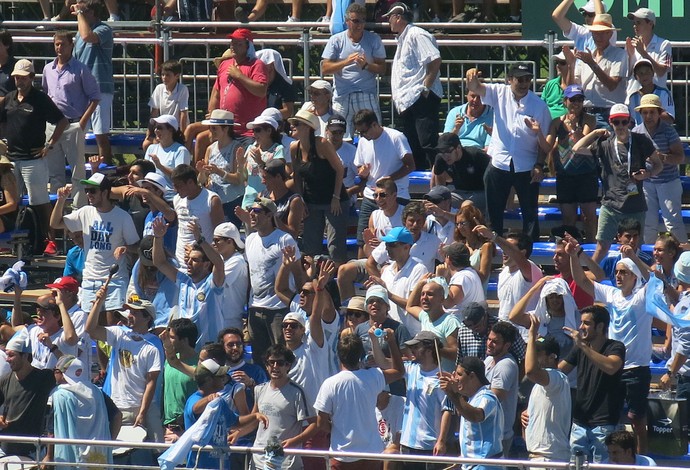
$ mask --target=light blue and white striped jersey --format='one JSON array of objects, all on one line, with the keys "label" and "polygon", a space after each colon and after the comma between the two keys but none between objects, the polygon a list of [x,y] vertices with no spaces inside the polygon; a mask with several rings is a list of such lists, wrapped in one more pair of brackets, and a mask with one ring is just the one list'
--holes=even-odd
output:
[{"label": "light blue and white striped jersey", "polygon": [[197,353],[206,342],[215,340],[218,332],[223,328],[222,304],[223,286],[215,286],[212,273],[198,283],[194,283],[190,277],[185,273],[178,271],[177,276],[177,283],[179,287],[179,303],[178,318],[189,318],[195,323],[198,329],[199,335],[196,345]]},{"label": "light blue and white striped jersey", "polygon": [[429,371],[422,371],[418,363],[406,361],[405,365],[407,390],[400,441],[402,445],[415,449],[432,450],[436,442],[441,423],[442,407],[445,393],[441,390],[436,368]]}]

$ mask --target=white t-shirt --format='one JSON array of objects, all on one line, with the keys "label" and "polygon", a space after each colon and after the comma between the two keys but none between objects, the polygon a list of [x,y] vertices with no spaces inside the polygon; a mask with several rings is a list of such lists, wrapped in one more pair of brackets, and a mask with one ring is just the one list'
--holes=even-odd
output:
[{"label": "white t-shirt", "polygon": [[[394,227],[399,226],[403,226],[402,219],[402,213],[405,207],[399,204],[396,212],[390,216],[385,215],[384,211],[380,209],[373,211],[371,215],[372,225],[374,228],[374,235],[378,238],[380,238],[389,232]],[[385,244],[380,244],[383,245],[385,250]]]},{"label": "white t-shirt", "polygon": [[491,389],[498,389],[506,391],[506,398],[501,403],[504,416],[504,425],[503,440],[513,437],[513,426],[516,415],[518,394],[519,378],[519,370],[516,362],[509,353],[497,362],[494,361],[494,357],[489,356],[484,360],[486,373],[486,378],[489,380]]},{"label": "white t-shirt", "polygon": [[562,372],[556,369],[545,369],[549,376],[549,384],[545,386],[535,384],[530,395],[528,407],[529,423],[525,431],[526,442],[528,452],[547,457],[551,459],[565,461],[570,454],[569,437],[571,425],[571,394],[567,376]]},{"label": "white t-shirt", "polygon": [[[27,329],[32,350],[32,366],[38,369],[54,369],[58,359],[54,354],[50,352],[49,348],[39,341],[38,336],[45,332],[37,325],[28,325]],[[66,343],[64,336],[64,331],[61,327],[57,332],[50,336],[53,345],[56,345],[63,354],[77,356],[77,345],[71,346]]]},{"label": "white t-shirt", "polygon": [[180,112],[188,110],[189,90],[184,84],[178,83],[172,92],[168,91],[165,84],[162,83],[156,86],[148,104],[150,108],[154,108],[159,110],[161,115],[167,114],[175,116],[180,121]]},{"label": "white t-shirt", "polygon": [[454,285],[462,287],[463,293],[463,297],[462,301],[453,307],[445,309],[448,313],[453,315],[459,320],[463,322],[462,313],[466,305],[470,303],[475,302],[483,304],[487,301],[481,279],[476,271],[470,266],[459,271],[452,275],[449,282],[449,287]]},{"label": "white t-shirt", "polygon": [[646,311],[646,287],[642,287],[636,293],[624,298],[620,289],[594,282],[594,301],[606,304],[610,314],[610,322],[608,332],[608,338],[622,342],[626,348],[624,369],[648,366],[651,359],[652,345],[651,330],[653,318]]},{"label": "white t-shirt", "polygon": [[82,231],[84,240],[85,263],[81,279],[90,281],[105,280],[108,276],[111,264],[119,264],[119,270],[113,277],[113,279],[121,280],[126,286],[129,276],[126,256],[121,256],[119,260],[115,260],[114,251],[118,247],[136,244],[140,239],[130,215],[120,208],[115,206],[108,212],[99,212],[94,206],[85,206],[64,216],[64,223],[67,229],[73,232]]},{"label": "white t-shirt", "polygon": [[245,251],[249,267],[250,281],[252,292],[249,306],[276,310],[286,307],[276,294],[274,289],[275,279],[282,262],[282,250],[287,246],[293,246],[296,251],[295,255],[298,259],[301,255],[295,241],[292,236],[281,230],[276,229],[265,237],[261,237],[258,232],[254,232],[247,236],[245,243]]},{"label": "white t-shirt", "polygon": [[[498,290],[498,298],[500,302],[498,315],[501,320],[508,321],[508,317],[512,308],[543,275],[541,269],[534,262],[530,261],[532,279],[528,282],[522,275],[520,268],[511,273],[507,266],[503,268],[499,275],[497,290]],[[535,310],[538,299],[538,296],[534,296],[527,305],[526,311]]]},{"label": "white t-shirt", "polygon": [[356,177],[358,173],[357,167],[354,162],[357,147],[347,142],[343,142],[340,148],[337,149],[337,154],[339,157],[344,168],[343,185],[347,188],[354,186]]},{"label": "white t-shirt", "polygon": [[[383,126],[383,132],[377,139],[373,140],[363,138],[359,140],[354,162],[358,167],[367,164],[371,165],[370,172],[363,194],[368,199],[374,199],[374,190],[376,181],[382,177],[389,176],[402,167],[402,160],[405,155],[412,153],[408,140],[400,131]],[[409,177],[407,175],[399,179],[395,180],[398,191],[398,197],[405,199],[410,199],[409,188]]]},{"label": "white t-shirt", "polygon": [[212,197],[218,197],[215,193],[204,188],[202,188],[200,193],[193,199],[186,197],[182,198],[178,195],[174,195],[173,202],[174,209],[177,214],[178,224],[177,239],[175,256],[181,268],[186,267],[185,259],[185,245],[196,243],[193,232],[189,229],[190,222],[195,221],[200,225],[202,236],[208,241],[212,240],[213,236],[214,226],[211,220],[210,212]]},{"label": "white t-shirt", "polygon": [[[424,265],[414,258],[410,256],[405,264],[397,272],[392,262],[384,267],[381,272],[381,278],[390,292],[403,298],[407,299],[416,284],[428,270]],[[405,325],[411,336],[416,335],[421,329],[421,325],[419,321],[411,315],[407,313],[405,309],[400,307],[391,300],[389,302],[389,316],[393,319]]]},{"label": "white t-shirt", "polygon": [[116,326],[106,327],[106,341],[112,348],[109,366],[110,382],[111,386],[110,397],[119,409],[135,408],[141,405],[146,384],[146,376],[148,372],[160,371],[162,360],[159,350],[141,335],[130,330]]},{"label": "white t-shirt", "polygon": [[[383,372],[377,368],[353,370],[344,370],[324,381],[315,400],[314,407],[316,411],[330,414],[332,423],[330,445],[330,450],[338,452],[351,452],[382,453],[384,444],[378,436],[378,424],[376,418],[375,411],[377,396],[384,388],[386,384]],[[358,460],[354,458],[337,458],[337,460],[349,462]]]},{"label": "white t-shirt", "polygon": [[384,445],[384,448],[393,443],[397,443],[396,435],[401,432],[405,401],[405,397],[389,394],[389,404],[382,410],[376,407],[376,417],[378,424],[379,434]]},{"label": "white t-shirt", "polygon": [[225,281],[223,285],[222,306],[223,320],[223,327],[236,327],[242,329],[242,315],[247,301],[249,278],[247,262],[241,253],[236,252],[224,262],[225,277]]},{"label": "white t-shirt", "polygon": [[[190,164],[191,160],[191,155],[188,149],[183,145],[178,142],[174,142],[168,147],[164,147],[158,143],[151,144],[147,149],[145,155],[145,160],[153,161],[151,155],[156,155],[162,165],[172,169],[181,164]],[[165,194],[166,201],[172,201],[176,193],[173,188],[173,184],[170,176],[165,173],[161,170],[157,168],[156,173],[165,178],[168,189]]]},{"label": "white t-shirt", "polygon": [[322,384],[324,379],[328,377],[329,364],[328,363],[329,356],[325,340],[322,347],[319,347],[310,335],[306,335],[302,343],[297,349],[292,351],[295,356],[295,361],[289,371],[288,376],[291,380],[302,388],[306,396],[309,409],[310,416],[315,416],[312,406]]}]

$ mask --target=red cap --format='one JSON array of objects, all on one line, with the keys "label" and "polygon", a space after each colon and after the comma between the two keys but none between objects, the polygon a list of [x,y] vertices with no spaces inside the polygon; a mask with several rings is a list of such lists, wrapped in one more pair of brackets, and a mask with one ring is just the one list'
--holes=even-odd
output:
[{"label": "red cap", "polygon": [[226,37],[229,39],[241,39],[251,41],[253,41],[253,37],[252,32],[248,29],[244,28],[240,28],[235,30]]},{"label": "red cap", "polygon": [[79,283],[74,277],[68,276],[64,276],[59,278],[58,278],[51,284],[46,284],[46,287],[52,289],[57,289],[66,290],[71,292],[75,294],[78,293],[79,287]]}]

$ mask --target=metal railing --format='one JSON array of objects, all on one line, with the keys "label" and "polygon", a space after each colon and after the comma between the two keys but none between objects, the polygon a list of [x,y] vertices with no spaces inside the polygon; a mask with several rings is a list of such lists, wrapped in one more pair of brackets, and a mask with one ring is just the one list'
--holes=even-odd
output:
[{"label": "metal railing", "polygon": [[[119,22],[113,25],[118,29],[139,31],[151,28],[152,32],[134,37],[116,36],[115,43],[120,53],[114,58],[116,87],[114,124],[118,130],[145,130],[148,118],[148,99],[157,82],[155,63],[172,57],[178,58],[184,64],[182,80],[190,89],[191,121],[205,114],[209,93],[215,77],[213,58],[219,56],[228,45],[227,38],[210,37],[207,33],[191,35],[186,32],[210,27],[206,22]],[[493,57],[500,48],[500,58],[473,58],[444,60],[441,76],[446,96],[446,110],[456,105],[452,97],[459,96],[461,101],[465,91],[463,79],[466,68],[477,65],[481,66],[489,80],[502,80],[507,66],[519,58],[529,57],[527,61],[535,66],[535,89],[553,76],[553,66],[548,58],[559,47],[571,43],[558,40],[554,31],[548,31],[543,40],[523,40],[512,35],[482,39],[474,37],[467,39],[462,35],[438,35],[437,42],[439,47],[451,50],[494,50]],[[313,34],[309,29],[324,25],[317,22],[302,22],[294,24],[302,30],[278,38],[258,35],[254,42],[257,47],[279,47],[283,49],[289,72],[296,84],[301,86],[302,99],[308,100],[308,82],[321,77],[310,72],[314,69],[310,52],[315,50],[320,51],[328,40],[327,36]],[[690,62],[675,61],[667,82],[676,101],[676,127],[684,140],[690,140],[690,120],[687,115],[690,108]],[[448,32],[488,27],[501,28],[515,27],[515,24],[475,23],[419,23],[424,27]],[[395,113],[390,102],[390,75],[378,79],[382,108],[385,101],[391,124],[395,124]],[[233,22],[213,22],[213,28],[232,29],[240,26],[256,29],[267,29],[284,26],[284,22],[264,22],[245,24]],[[13,40],[18,44],[44,44],[53,42],[51,37],[35,35],[17,36]],[[38,23],[26,21],[5,21],[2,26],[10,29],[33,27]],[[684,57],[690,48],[690,42],[672,42],[676,57]],[[388,25],[379,23],[367,25],[376,30],[389,32]],[[387,38],[382,41],[389,51],[396,46],[395,39]],[[30,57],[45,63],[55,57],[31,54]],[[75,22],[59,22],[60,28],[76,28]],[[195,48],[192,55],[184,48]],[[300,57],[301,63],[296,64],[296,57]]]},{"label": "metal railing", "polygon": [[[399,462],[412,462],[447,465],[449,468],[466,464],[505,467],[512,467],[528,470],[532,468],[543,468],[547,466],[552,469],[565,470],[644,470],[650,468],[641,466],[588,463],[584,458],[573,458],[571,462],[544,462],[514,459],[477,459],[447,456],[357,453],[353,452],[334,452],[327,450],[286,449],[284,451],[285,455],[318,458],[324,459],[327,470],[330,470],[330,459],[336,458]],[[44,437],[10,436],[0,436],[0,442],[23,443],[31,444],[35,447],[37,456],[41,456],[41,450],[48,445],[87,445],[114,448],[146,449],[154,451],[162,451],[172,446],[172,444],[137,442],[128,442],[113,440],[92,440],[60,439]],[[146,470],[160,468],[156,466],[121,464],[104,464],[73,462],[40,462],[42,458],[38,457],[25,465],[35,465],[44,464],[53,465],[78,464],[80,468],[109,468]],[[224,454],[235,453],[250,455],[264,453],[264,448],[230,446],[225,448],[203,447],[194,446],[192,451],[213,452]],[[657,466],[656,470],[677,470],[685,467]],[[223,459],[220,459],[219,470],[223,470]],[[4,464],[0,460],[0,468]],[[187,467],[175,467],[182,469]]]}]

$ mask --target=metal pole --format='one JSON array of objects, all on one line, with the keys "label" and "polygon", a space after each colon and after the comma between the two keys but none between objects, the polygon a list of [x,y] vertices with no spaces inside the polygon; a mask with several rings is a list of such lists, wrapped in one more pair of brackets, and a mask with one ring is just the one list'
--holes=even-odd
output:
[{"label": "metal pole", "polygon": [[169,60],[169,51],[170,43],[169,45],[170,36],[170,32],[169,28],[164,28],[163,27],[161,36],[163,43],[163,61],[165,61]]},{"label": "metal pole", "polygon": [[302,32],[303,52],[304,56],[303,60],[304,78],[303,89],[304,87],[304,100],[305,102],[309,100],[309,92],[310,70],[310,37],[308,29],[303,29]]},{"label": "metal pole", "polygon": [[549,59],[549,79],[554,78],[555,74],[553,61],[551,59],[555,52],[555,46],[556,34],[553,30],[549,30],[545,36],[545,40],[547,44],[548,55]]}]

